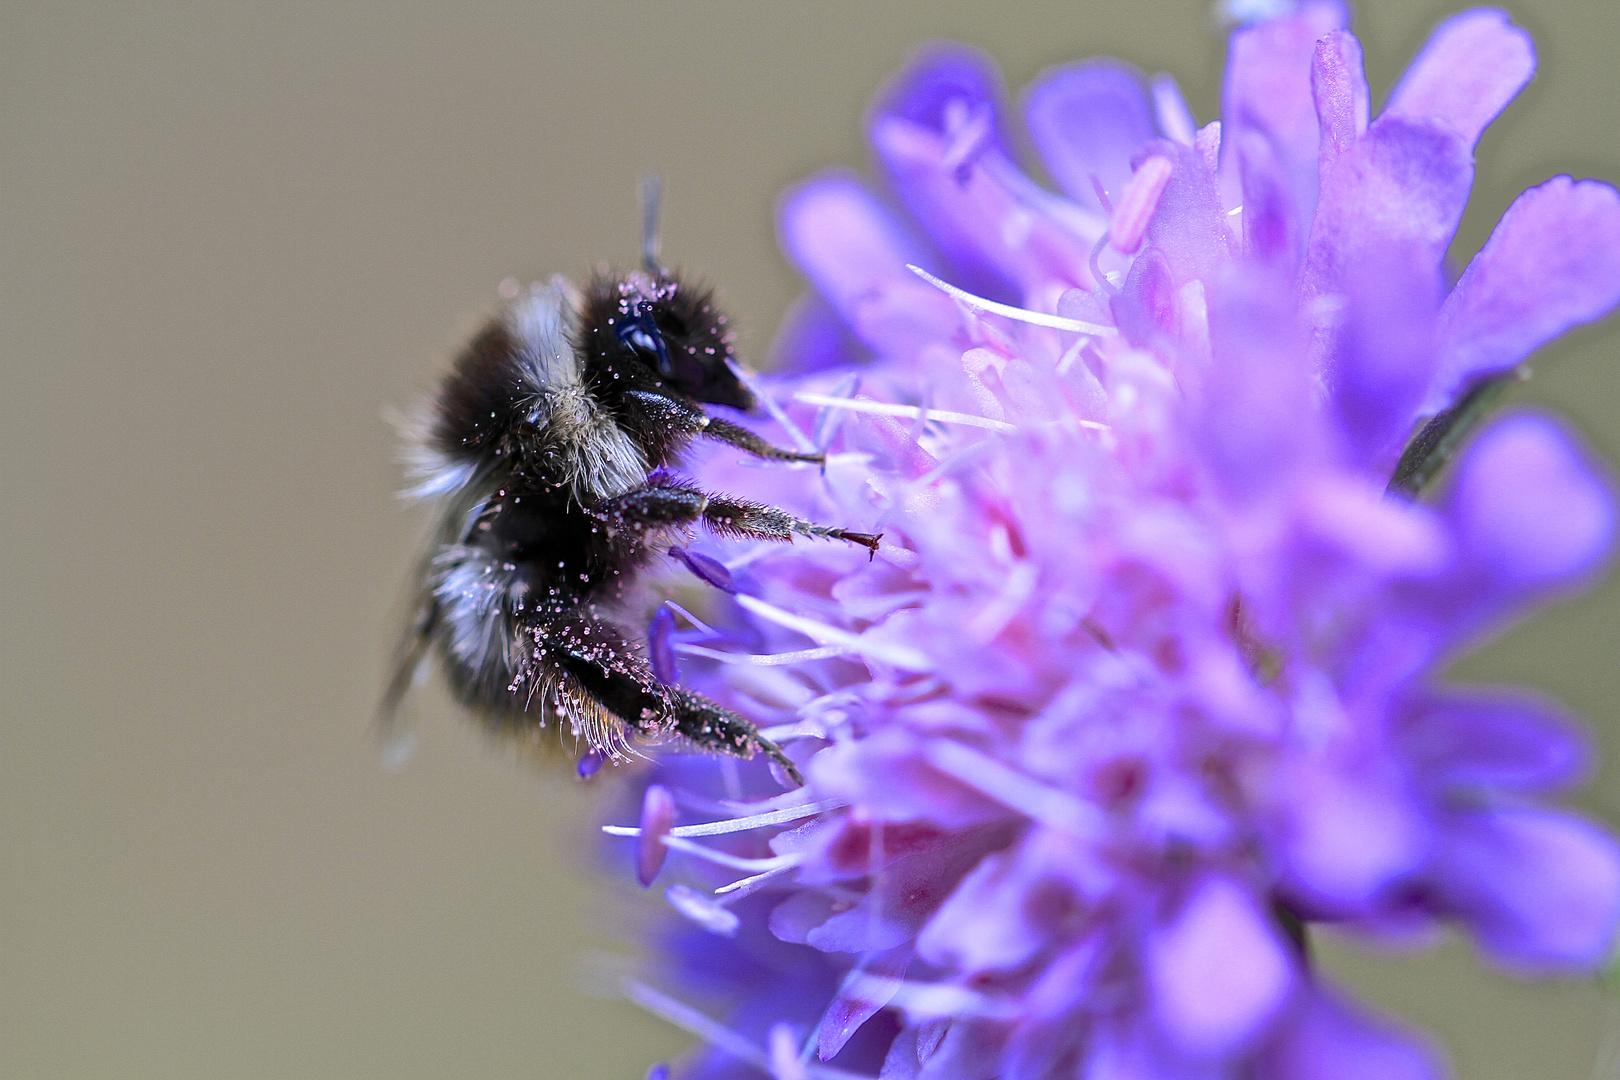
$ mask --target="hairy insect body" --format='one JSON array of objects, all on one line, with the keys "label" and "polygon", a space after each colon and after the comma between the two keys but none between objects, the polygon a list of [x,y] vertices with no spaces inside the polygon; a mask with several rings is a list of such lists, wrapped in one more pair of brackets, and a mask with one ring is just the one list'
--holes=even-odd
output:
[{"label": "hairy insect body", "polygon": [[780,540],[801,536],[848,540],[875,550],[879,537],[811,524],[775,508],[706,493],[664,471],[695,436],[719,439],[757,456],[787,461],[820,461],[819,456],[778,449],[737,425],[707,415],[704,403],[749,408],[753,398],[731,370],[731,340],[707,293],[662,272],[598,277],[582,294],[562,277],[535,286],[508,304],[461,353],[417,431],[411,453],[417,493],[442,500],[441,522],[422,569],[418,611],[407,632],[384,705],[385,719],[398,707],[430,645],[438,645],[453,692],[497,729],[529,733],[558,716],[595,749],[613,757],[629,752],[629,738],[679,735],[703,748],[746,757],[761,749],[793,771],[791,763],[744,719],[693,692],[659,683],[640,645],[613,620],[628,586],[665,536],[701,522],[725,533]]}]

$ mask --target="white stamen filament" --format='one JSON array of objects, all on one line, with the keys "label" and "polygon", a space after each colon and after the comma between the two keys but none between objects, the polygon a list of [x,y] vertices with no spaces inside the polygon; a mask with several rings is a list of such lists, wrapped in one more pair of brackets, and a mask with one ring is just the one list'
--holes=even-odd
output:
[{"label": "white stamen filament", "polygon": [[796,862],[731,882],[714,890],[715,896],[728,895],[728,903],[751,895],[770,881],[794,870],[800,864]]},{"label": "white stamen filament", "polygon": [[915,265],[907,264],[907,268],[957,301],[973,309],[987,312],[1034,325],[1094,336],[1105,336],[1117,333],[1116,328],[1012,306],[979,297],[940,279]]},{"label": "white stamen filament", "polygon": [[[712,836],[747,831],[811,817],[845,807],[847,803],[836,798],[800,804],[767,812],[730,819],[691,825],[674,826],[667,835],[678,837]],[[642,831],[637,827],[603,825],[602,830],[610,835],[636,837]]]},{"label": "white stamen filament", "polygon": [[1003,433],[1014,433],[1017,429],[1015,425],[977,415],[941,410],[925,409],[915,406],[880,402],[863,399],[841,398],[806,392],[796,392],[794,399],[812,405],[844,409],[855,412],[920,419],[978,427]]},{"label": "white stamen filament", "polygon": [[786,628],[795,630],[822,644],[845,646],[858,653],[905,670],[924,672],[932,670],[932,661],[920,651],[897,643],[882,642],[791,613],[751,596],[739,595],[735,598],[739,605],[752,614]]},{"label": "white stamen filament", "polygon": [[827,646],[775,654],[756,654],[725,652],[691,644],[676,643],[674,647],[678,653],[713,659],[723,663],[748,664],[759,666],[779,666],[849,655],[852,650],[844,646]]},{"label": "white stamen filament", "polygon": [[[633,979],[624,979],[619,988],[626,999],[656,1016],[753,1066],[770,1075],[771,1064],[765,1051],[739,1033],[678,1000]],[[873,1080],[875,1078],[811,1062],[805,1064],[805,1074],[809,1080]]]}]

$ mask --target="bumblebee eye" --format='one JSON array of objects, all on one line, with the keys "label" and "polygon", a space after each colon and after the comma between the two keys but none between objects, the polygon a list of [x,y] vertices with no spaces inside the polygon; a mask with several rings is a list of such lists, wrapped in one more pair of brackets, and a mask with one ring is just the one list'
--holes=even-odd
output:
[{"label": "bumblebee eye", "polygon": [[667,378],[673,374],[673,368],[663,336],[653,319],[651,312],[644,307],[638,310],[636,318],[621,325],[616,333],[621,341],[640,352],[653,354],[656,358],[656,364],[659,374]]}]

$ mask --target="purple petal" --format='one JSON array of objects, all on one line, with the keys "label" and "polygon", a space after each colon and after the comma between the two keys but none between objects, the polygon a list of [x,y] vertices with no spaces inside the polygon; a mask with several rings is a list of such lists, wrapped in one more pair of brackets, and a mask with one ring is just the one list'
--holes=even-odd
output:
[{"label": "purple petal", "polygon": [[644,793],[639,824],[640,830],[636,851],[636,866],[638,880],[643,887],[649,886],[659,873],[667,855],[667,849],[662,840],[672,827],[676,811],[674,799],[670,791],[661,785],[653,784]]},{"label": "purple petal", "polygon": [[1454,823],[1436,866],[1440,894],[1472,927],[1483,949],[1499,962],[1521,971],[1548,971],[1595,968],[1607,959],[1620,918],[1620,850],[1606,833],[1590,823],[1565,814],[1534,809],[1507,808],[1470,815]]},{"label": "purple petal", "polygon": [[1170,75],[1161,73],[1153,77],[1150,84],[1158,126],[1166,137],[1186,145],[1192,145],[1196,136],[1197,124],[1174,78]]},{"label": "purple petal", "polygon": [[1447,1075],[1436,1050],[1414,1035],[1356,1008],[1316,982],[1297,999],[1275,1037],[1260,1055],[1259,1075],[1278,1080],[1438,1080]]},{"label": "purple petal", "polygon": [[1427,250],[1417,245],[1393,245],[1382,250],[1368,249],[1358,258],[1354,275],[1344,283],[1344,306],[1340,323],[1321,339],[1322,364],[1334,408],[1357,465],[1382,475],[1391,472],[1430,384],[1436,361],[1435,341],[1443,288],[1440,272]]},{"label": "purple petal", "polygon": [[1006,149],[997,105],[1004,95],[1000,76],[993,61],[983,52],[960,44],[942,43],[919,50],[905,70],[885,87],[874,110],[875,114],[893,116],[932,130],[943,131],[955,125],[957,112],[965,107],[990,106],[987,148]]},{"label": "purple petal", "polygon": [[1291,792],[1286,835],[1281,849],[1291,890],[1308,899],[1313,906],[1336,913],[1364,910],[1392,882],[1416,869],[1426,855],[1429,833],[1422,815],[1406,796],[1400,782],[1358,759],[1340,762],[1315,762],[1299,766],[1289,777]]},{"label": "purple petal", "polygon": [[1440,268],[1466,202],[1473,176],[1472,158],[1467,148],[1453,132],[1438,124],[1385,117],[1372,124],[1364,135],[1338,158],[1324,177],[1310,237],[1304,280],[1306,296],[1339,295],[1347,286],[1348,270],[1362,252],[1407,248],[1412,264]]},{"label": "purple petal", "polygon": [[1571,785],[1583,777],[1592,754],[1588,741],[1566,715],[1549,704],[1526,695],[1473,694],[1429,698],[1416,704],[1400,728],[1399,747],[1421,782],[1445,796],[1454,791],[1513,790],[1536,791]]},{"label": "purple petal", "polygon": [[908,944],[863,958],[857,973],[847,980],[839,994],[830,1004],[819,1025],[818,1056],[821,1061],[829,1061],[839,1053],[857,1030],[888,1003],[897,991],[910,963],[913,948]]},{"label": "purple petal", "polygon": [[1471,262],[1444,306],[1441,352],[1443,358],[1425,412],[1440,412],[1473,377],[1514,367],[1538,347],[1573,326],[1605,315],[1620,301],[1620,192],[1606,184],[1560,176],[1522,194],[1508,209],[1485,246]]},{"label": "purple petal", "polygon": [[1179,328],[1177,291],[1167,260],[1157,249],[1149,249],[1134,261],[1123,286],[1110,302],[1111,318],[1132,345],[1144,347],[1164,335],[1175,335]]},{"label": "purple petal", "polygon": [[1508,105],[1535,73],[1536,59],[1533,43],[1527,33],[1512,24],[1507,13],[1493,9],[1478,9],[1454,16],[1439,26],[1390,95],[1384,115],[1443,122],[1460,134],[1471,149],[1485,127]]},{"label": "purple petal", "polygon": [[1308,2],[1300,5],[1297,15],[1275,19],[1233,33],[1223,93],[1224,139],[1235,141],[1245,131],[1258,132],[1273,144],[1303,231],[1316,201],[1319,149],[1318,121],[1312,89],[1312,64],[1317,40],[1347,23],[1347,11],[1339,2]]},{"label": "purple petal", "polygon": [[1184,1052],[1201,1057],[1228,1052],[1254,1036],[1286,1000],[1294,984],[1293,966],[1282,942],[1248,893],[1228,880],[1213,878],[1200,885],[1172,923],[1155,931],[1149,939],[1147,963],[1159,1025]]},{"label": "purple petal", "polygon": [[1209,462],[1224,486],[1234,494],[1257,492],[1281,483],[1307,432],[1297,419],[1311,410],[1307,373],[1296,360],[1304,344],[1295,321],[1289,280],[1282,278],[1268,280],[1258,274],[1228,284],[1213,298],[1210,309],[1210,336],[1215,366],[1201,388],[1202,438]]},{"label": "purple petal", "polygon": [[1554,423],[1543,417],[1519,414],[1500,421],[1485,431],[1463,457],[1446,506],[1469,558],[1490,577],[1497,591],[1557,585],[1587,572],[1607,552],[1615,526],[1615,509],[1606,485],[1572,442]]},{"label": "purple petal", "polygon": [[1272,141],[1260,132],[1238,131],[1233,143],[1241,176],[1243,241],[1244,252],[1256,259],[1276,263],[1292,274],[1303,252],[1305,240],[1304,225],[1295,205],[1291,181]]},{"label": "purple petal", "polygon": [[662,685],[671,686],[678,683],[679,675],[672,640],[675,624],[673,615],[666,606],[661,606],[650,621],[647,638],[649,660],[655,677]]},{"label": "purple petal", "polygon": [[1005,810],[972,788],[934,768],[924,759],[919,741],[889,728],[857,742],[840,744],[818,753],[810,762],[814,787],[830,796],[852,799],[881,817],[903,821],[926,820],[947,828],[966,827],[1005,817]]},{"label": "purple petal", "polygon": [[982,55],[959,48],[923,54],[872,118],[869,133],[876,155],[902,201],[956,268],[951,280],[973,291],[1023,302],[1025,294],[1054,283],[1089,286],[1088,262],[1091,244],[1103,228],[1094,216],[1039,189],[1011,163],[997,135],[996,98],[987,88],[995,82],[990,64]]},{"label": "purple petal", "polygon": [[792,304],[785,315],[769,350],[769,369],[785,375],[805,375],[828,368],[851,365],[861,360],[862,350],[852,336],[849,326],[819,293],[807,292]]},{"label": "purple petal", "polygon": [[696,576],[708,584],[730,594],[736,594],[738,590],[730,572],[723,564],[709,556],[678,546],[669,548],[669,553],[684,565]]},{"label": "purple petal", "polygon": [[864,953],[887,950],[910,942],[962,879],[991,849],[1004,843],[1005,837],[991,829],[966,835],[961,843],[929,850],[894,861],[872,880],[871,889],[857,905],[837,911],[806,932],[804,942],[822,951]]},{"label": "purple petal", "polygon": [[1319,167],[1323,172],[1366,131],[1369,122],[1370,94],[1364,74],[1362,50],[1358,39],[1347,30],[1335,30],[1316,43],[1312,69],[1312,88],[1320,130]]},{"label": "purple petal", "polygon": [[908,263],[943,271],[926,247],[908,234],[857,178],[833,173],[807,182],[785,194],[779,213],[779,230],[784,251],[861,341],[878,353],[905,360],[945,336],[961,322],[952,300],[905,269]]},{"label": "purple petal", "polygon": [[988,971],[1011,970],[1025,963],[1046,943],[1047,933],[1024,918],[1025,902],[1035,882],[1022,874],[1016,852],[991,854],[976,867],[927,924],[916,941],[920,958],[945,969],[974,974]]},{"label": "purple petal", "polygon": [[1095,193],[1093,177],[1116,203],[1132,174],[1131,157],[1146,142],[1160,135],[1140,74],[1130,66],[1111,59],[1102,58],[1052,69],[1042,74],[1025,92],[1024,117],[1032,140],[1051,176],[1076,202],[1094,211],[1107,213]]}]

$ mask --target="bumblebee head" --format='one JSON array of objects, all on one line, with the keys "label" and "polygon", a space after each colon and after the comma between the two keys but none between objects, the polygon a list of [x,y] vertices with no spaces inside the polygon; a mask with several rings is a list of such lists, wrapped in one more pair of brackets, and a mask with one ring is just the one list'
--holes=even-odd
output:
[{"label": "bumblebee head", "polygon": [[725,316],[716,309],[711,290],[686,283],[665,271],[655,277],[638,271],[614,280],[606,343],[617,363],[638,365],[662,384],[695,401],[751,410],[756,401],[729,366],[735,361],[734,338]]}]

